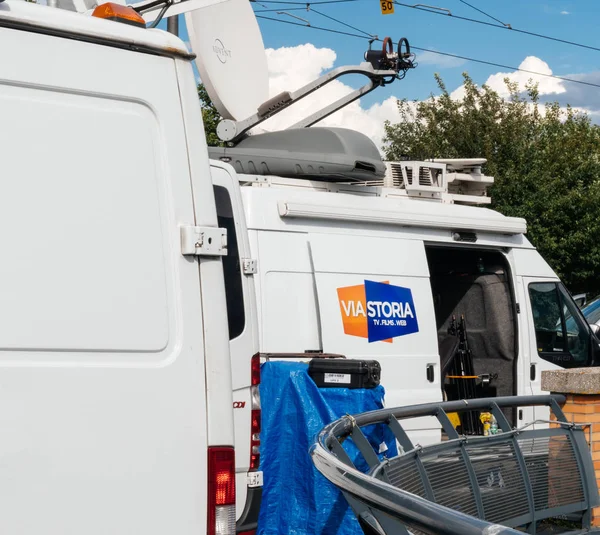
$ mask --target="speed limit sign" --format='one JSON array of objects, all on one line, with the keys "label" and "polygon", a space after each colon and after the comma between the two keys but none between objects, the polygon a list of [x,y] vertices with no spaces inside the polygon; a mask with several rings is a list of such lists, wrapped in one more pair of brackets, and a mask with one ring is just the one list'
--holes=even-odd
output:
[{"label": "speed limit sign", "polygon": [[394,13],[394,5],[393,1],[389,0],[380,0],[380,4],[381,12],[383,15],[392,14]]}]

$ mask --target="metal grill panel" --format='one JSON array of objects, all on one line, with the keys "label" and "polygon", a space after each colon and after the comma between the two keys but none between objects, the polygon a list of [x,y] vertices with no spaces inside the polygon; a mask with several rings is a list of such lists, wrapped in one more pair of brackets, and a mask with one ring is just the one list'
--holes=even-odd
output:
[{"label": "metal grill panel", "polygon": [[585,499],[581,476],[571,439],[566,435],[518,440],[519,444],[524,456],[533,493],[536,511],[578,503]]},{"label": "metal grill panel", "polygon": [[512,443],[490,445],[486,443],[465,448],[471,460],[476,476],[483,503],[485,519],[491,522],[500,522],[530,513],[527,498],[527,492],[524,481]]},{"label": "metal grill panel", "polygon": [[[582,531],[571,531],[575,526],[552,526],[553,533],[600,533],[598,529],[590,529],[591,510],[600,504],[592,460],[581,426],[568,423],[558,404],[565,401],[563,395],[469,400],[468,408],[460,400],[378,411],[341,419],[324,428],[312,454],[318,470],[343,490],[345,496],[351,498],[356,515],[381,520],[382,534],[396,535],[409,532],[415,535],[478,535],[489,532],[517,535],[525,530],[529,533],[549,533],[545,519],[568,517],[580,524]],[[344,459],[335,459],[336,446],[354,434],[354,427],[372,425],[377,422],[386,423],[404,448],[397,457],[385,459],[370,472],[373,477],[369,481]],[[499,422],[502,433],[485,437],[458,436],[447,416],[449,412],[463,412],[486,409],[494,413]],[[435,415],[448,435],[449,440],[415,449],[400,423],[402,419]],[[535,406],[539,404],[551,407],[561,426],[531,430],[531,424],[513,430],[501,411],[520,406]]]},{"label": "metal grill panel", "polygon": [[477,507],[466,468],[459,449],[452,449],[436,455],[429,455],[425,454],[421,456],[423,464],[428,476],[434,495],[435,502],[472,516],[477,516]]},{"label": "metal grill panel", "polygon": [[387,474],[390,484],[413,494],[427,498],[424,487],[415,458],[406,456],[408,457],[397,457],[390,460],[387,469]]}]

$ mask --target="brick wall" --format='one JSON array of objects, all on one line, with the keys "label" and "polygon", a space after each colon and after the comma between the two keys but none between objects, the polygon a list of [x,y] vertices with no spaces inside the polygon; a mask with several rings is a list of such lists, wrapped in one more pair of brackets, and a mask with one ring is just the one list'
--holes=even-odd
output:
[{"label": "brick wall", "polygon": [[[566,403],[561,407],[565,415],[567,421],[580,424],[591,424],[591,427],[584,427],[586,434],[586,438],[589,445],[591,440],[592,457],[594,464],[597,484],[600,486],[600,394],[594,394],[566,393]],[[550,481],[550,496],[552,493],[552,486],[555,484],[560,484],[560,479],[563,475],[557,472],[553,476],[552,463],[552,458],[560,459],[560,452],[556,451],[553,456],[552,443],[550,446],[550,465],[549,469]],[[592,511],[592,526],[600,526],[600,506]],[[556,420],[554,414],[551,414],[551,420]],[[560,424],[551,424],[551,427],[558,427]]]}]

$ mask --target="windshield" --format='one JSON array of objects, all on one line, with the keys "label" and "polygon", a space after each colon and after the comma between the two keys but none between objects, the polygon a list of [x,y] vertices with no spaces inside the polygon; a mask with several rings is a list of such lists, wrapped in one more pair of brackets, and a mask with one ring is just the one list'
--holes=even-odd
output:
[{"label": "windshield", "polygon": [[585,364],[589,356],[589,328],[583,315],[562,284],[553,282],[539,282],[529,284],[529,290],[536,335],[537,346],[540,357],[544,359],[564,367],[580,366]]}]

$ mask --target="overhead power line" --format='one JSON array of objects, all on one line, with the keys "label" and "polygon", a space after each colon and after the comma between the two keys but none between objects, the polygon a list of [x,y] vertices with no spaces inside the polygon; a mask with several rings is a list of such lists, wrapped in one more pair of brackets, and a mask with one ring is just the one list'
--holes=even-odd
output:
[{"label": "overhead power line", "polygon": [[[588,86],[600,88],[600,84],[593,83],[566,77],[529,70],[480,59],[419,47],[411,45],[411,50],[423,52],[427,52],[438,55],[486,65],[530,74]],[[305,24],[261,15],[257,15],[257,18],[293,25],[336,34],[348,36],[365,40],[373,40],[381,42],[382,40],[374,36],[370,38],[365,35],[373,35],[361,30],[364,35],[326,28],[309,24]],[[342,21],[329,17],[338,22],[345,25]]]},{"label": "overhead power line", "polygon": [[471,62],[473,62],[521,72],[551,78],[558,79],[564,81],[600,88],[600,84],[584,81],[552,74],[542,73],[522,68],[509,66],[489,61],[448,53],[438,51],[434,50],[421,48],[411,45],[411,49],[433,53],[439,55],[460,59]]},{"label": "overhead power line", "polygon": [[329,19],[342,25],[355,30],[363,34],[369,38],[369,39],[375,37],[374,35],[348,24],[340,20],[325,14],[321,12],[316,10],[311,7],[310,11],[317,13],[317,14]]},{"label": "overhead power line", "polygon": [[[326,28],[321,27],[310,24],[303,24],[299,23],[261,15],[257,15],[257,18],[267,20],[273,21],[281,23],[289,24],[302,27],[307,28],[343,35],[359,38],[365,40],[370,39],[364,35],[363,35]],[[381,41],[380,39],[376,39],[377,41]]]},{"label": "overhead power line", "polygon": [[[595,51],[600,51],[600,47],[593,46],[525,30],[511,27],[511,25],[503,22],[482,10],[463,0],[459,1],[499,23],[497,24],[485,21],[452,14],[450,10],[442,9],[416,4],[413,5],[404,3],[397,0],[391,0],[398,6],[422,11],[486,26],[507,30],[526,35]],[[320,4],[334,4],[361,1],[359,0],[318,0],[314,2],[305,2],[294,0],[249,0],[254,3],[267,4],[279,4],[309,6]]]},{"label": "overhead power line", "polygon": [[358,0],[320,0],[312,2],[306,2],[287,0],[289,1],[271,0],[250,0],[251,3],[264,4],[278,4],[297,5],[308,6],[306,5],[331,4],[344,3],[360,1]]},{"label": "overhead power line", "polygon": [[305,7],[293,7],[291,8],[278,8],[268,9],[254,10],[254,13],[267,13],[271,12],[282,13],[284,12],[281,10],[289,11],[307,11]]},{"label": "overhead power line", "polygon": [[282,12],[282,10],[291,11],[300,11],[298,10],[306,11],[306,7],[285,7],[283,8],[271,8],[256,10],[254,10],[254,14],[255,13]]},{"label": "overhead power line", "polygon": [[510,24],[505,23],[486,12],[469,3],[464,0],[458,0],[462,3],[477,11],[482,14],[491,19],[501,24],[505,27],[511,28]]},{"label": "overhead power line", "polygon": [[584,44],[547,35],[537,33],[511,27],[510,25],[498,24],[462,16],[454,15],[448,11],[441,11],[417,5],[412,5],[393,0],[394,4],[403,7],[417,10],[465,21],[519,33],[547,40],[549,40],[578,47],[596,51],[600,51],[599,47]]}]

